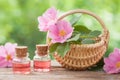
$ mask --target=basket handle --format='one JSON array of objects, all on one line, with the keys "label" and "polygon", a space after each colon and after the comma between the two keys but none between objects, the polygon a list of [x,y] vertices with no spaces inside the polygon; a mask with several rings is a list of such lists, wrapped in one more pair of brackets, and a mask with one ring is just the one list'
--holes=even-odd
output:
[{"label": "basket handle", "polygon": [[107,34],[108,34],[108,30],[105,25],[101,18],[95,14],[87,10],[79,9],[75,9],[77,10],[71,10],[67,12],[62,15],[57,19],[58,21],[69,15],[76,13],[80,13],[87,14],[95,18],[100,24],[103,29],[103,34],[101,35],[102,37]]}]

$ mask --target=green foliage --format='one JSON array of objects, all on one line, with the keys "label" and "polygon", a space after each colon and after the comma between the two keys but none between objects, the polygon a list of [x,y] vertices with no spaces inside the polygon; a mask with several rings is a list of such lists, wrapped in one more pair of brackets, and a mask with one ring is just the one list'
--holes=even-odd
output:
[{"label": "green foliage", "polygon": [[86,26],[80,25],[75,25],[74,27],[74,31],[81,32],[79,33],[85,34],[90,33],[91,29],[90,31]]},{"label": "green foliage", "polygon": [[57,52],[62,56],[63,56],[68,52],[66,51],[70,50],[70,46],[69,43],[63,43],[61,44],[57,47],[56,52]]},{"label": "green foliage", "polygon": [[77,34],[73,37],[67,40],[67,42],[75,41],[79,40],[80,36],[79,32],[78,34]]},{"label": "green foliage", "polygon": [[95,37],[99,36],[101,33],[101,31],[96,30],[91,32],[90,31],[89,36],[90,36],[94,38]]},{"label": "green foliage", "polygon": [[52,55],[53,54],[56,52],[60,54],[62,56],[63,56],[68,52],[66,51],[70,50],[70,44],[66,42],[67,43],[56,43],[51,45],[49,51]]},{"label": "green foliage", "polygon": [[49,49],[50,54],[51,53],[54,53],[57,48],[60,44],[61,43],[54,43],[56,44],[52,44]]},{"label": "green foliage", "polygon": [[70,21],[71,25],[74,26],[79,20],[81,16],[73,16],[71,20]]},{"label": "green foliage", "polygon": [[92,39],[84,39],[80,42],[83,44],[91,44],[96,42]]}]

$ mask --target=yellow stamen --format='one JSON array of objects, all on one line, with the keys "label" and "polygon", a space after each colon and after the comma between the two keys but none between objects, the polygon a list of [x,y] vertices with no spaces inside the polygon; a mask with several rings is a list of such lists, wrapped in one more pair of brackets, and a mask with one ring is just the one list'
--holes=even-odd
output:
[{"label": "yellow stamen", "polygon": [[6,56],[7,61],[12,60],[11,55],[7,55],[7,58]]},{"label": "yellow stamen", "polygon": [[60,30],[59,35],[59,36],[63,36],[62,37],[66,35],[66,34],[65,30]]},{"label": "yellow stamen", "polygon": [[116,64],[116,68],[120,68],[120,62],[117,62]]}]

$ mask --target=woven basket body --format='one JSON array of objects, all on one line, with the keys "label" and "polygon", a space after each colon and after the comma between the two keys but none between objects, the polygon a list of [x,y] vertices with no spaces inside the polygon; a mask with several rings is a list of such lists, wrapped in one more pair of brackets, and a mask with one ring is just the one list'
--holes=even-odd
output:
[{"label": "woven basket body", "polygon": [[[64,57],[61,57],[58,53],[57,55],[57,51],[56,54],[54,56],[57,61],[64,67],[68,69],[75,70],[83,70],[97,63],[103,56],[107,49],[109,38],[109,32],[106,27],[104,23],[100,18],[101,17],[99,17],[93,13],[89,11],[85,10],[77,9],[79,10],[72,10],[68,12],[67,12],[58,18],[58,20],[60,20],[69,15],[76,13],[80,13],[87,14],[94,17],[101,25],[102,29],[103,27],[103,32],[97,39],[98,41],[94,44],[81,44],[83,45],[76,44],[72,44],[70,45],[70,49],[66,54]],[[48,43],[50,43],[49,40]]]}]

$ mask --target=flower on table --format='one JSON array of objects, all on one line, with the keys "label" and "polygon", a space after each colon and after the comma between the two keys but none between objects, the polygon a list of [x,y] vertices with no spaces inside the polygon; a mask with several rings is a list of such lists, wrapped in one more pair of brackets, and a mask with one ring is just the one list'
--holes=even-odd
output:
[{"label": "flower on table", "polygon": [[104,58],[104,64],[105,62],[104,69],[105,71],[110,74],[115,73],[120,73],[120,49],[116,48],[115,48],[113,52],[107,57],[109,58]]},{"label": "flower on table", "polygon": [[48,36],[53,40],[50,42],[55,43],[59,43],[57,42],[62,43],[63,43],[69,38],[72,36],[73,29],[70,23],[64,20],[60,20],[62,21],[58,21],[55,25],[51,26],[51,28],[49,30],[49,35]]},{"label": "flower on table", "polygon": [[0,46],[0,67],[12,67],[12,60],[15,53],[15,48],[17,45],[18,44],[7,43],[3,46]]},{"label": "flower on table", "polygon": [[38,21],[39,23],[38,27],[40,31],[44,31],[45,32],[49,30],[50,25],[54,25],[57,19],[57,14],[58,14],[57,10],[53,7],[51,8],[49,8],[43,15],[38,17]]}]

